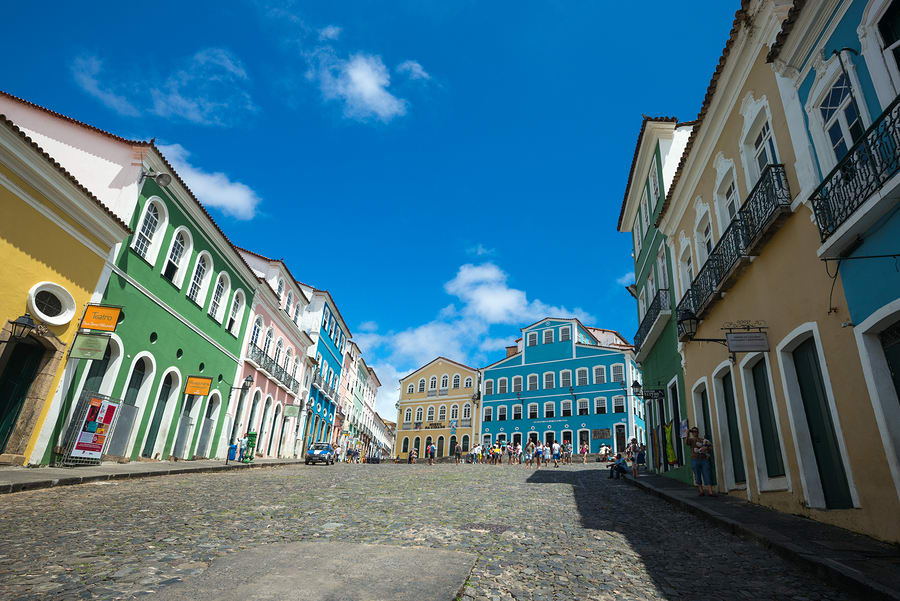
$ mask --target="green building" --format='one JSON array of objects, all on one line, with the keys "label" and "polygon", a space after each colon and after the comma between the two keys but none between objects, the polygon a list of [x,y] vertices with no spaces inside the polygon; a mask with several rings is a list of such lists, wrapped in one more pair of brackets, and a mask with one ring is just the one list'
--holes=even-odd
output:
[{"label": "green building", "polygon": [[674,310],[679,300],[671,288],[674,251],[672,245],[656,227],[656,221],[664,205],[666,192],[672,180],[691,130],[692,123],[679,123],[671,117],[652,118],[645,116],[640,129],[618,223],[618,232],[628,232],[632,234],[635,283],[627,288],[637,301],[639,326],[634,338],[636,358],[642,373],[650,466],[655,472],[691,483],[689,455],[680,437],[680,422],[687,418],[686,392]]},{"label": "green building", "polygon": [[[83,361],[72,376],[62,398],[62,410],[46,452],[45,463],[56,449],[82,390],[109,395],[122,400],[119,416],[106,450],[106,455],[134,460],[222,456],[232,417],[226,414],[238,371],[242,341],[257,281],[253,272],[153,143],[148,144],[143,154],[136,202],[124,205],[122,217],[135,232],[120,245],[100,302],[123,307],[123,315],[103,360]],[[190,376],[199,377],[200,389],[210,379],[208,394],[184,394]]]}]

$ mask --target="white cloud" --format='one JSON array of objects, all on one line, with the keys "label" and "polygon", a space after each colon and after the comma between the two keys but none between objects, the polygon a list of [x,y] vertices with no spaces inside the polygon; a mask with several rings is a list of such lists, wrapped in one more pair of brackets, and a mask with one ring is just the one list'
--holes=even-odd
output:
[{"label": "white cloud", "polygon": [[629,272],[616,279],[616,283],[623,286],[627,286],[635,282],[635,276],[634,272]]},{"label": "white cloud", "polygon": [[329,25],[319,30],[318,34],[318,38],[320,41],[329,40],[337,40],[340,35],[342,31],[342,28],[333,25]]},{"label": "white cloud", "polygon": [[227,215],[242,220],[252,219],[255,215],[256,207],[260,201],[259,196],[249,187],[242,183],[233,181],[223,172],[207,172],[191,164],[188,160],[190,153],[178,143],[169,145],[159,145],[160,149],[201,202],[208,206],[217,208]]},{"label": "white cloud", "polygon": [[370,320],[364,322],[359,325],[358,330],[365,332],[373,332],[377,330],[379,325],[374,321]]},{"label": "white cloud", "polygon": [[412,80],[430,80],[431,76],[425,71],[421,64],[413,60],[406,60],[398,65],[395,70],[399,73],[405,73]]},{"label": "white cloud", "polygon": [[228,123],[239,113],[256,112],[256,107],[247,91],[243,89],[249,78],[241,63],[233,54],[222,48],[208,48],[198,52],[186,62],[183,67],[172,74],[162,83],[149,89],[153,102],[152,112],[163,117],[177,116],[198,124],[221,125]]},{"label": "white cloud", "polygon": [[495,254],[496,250],[492,248],[485,247],[482,243],[478,243],[477,245],[469,248],[466,251],[468,254],[476,256],[490,256]]},{"label": "white cloud", "polygon": [[96,56],[83,56],[75,59],[72,64],[71,69],[76,82],[85,92],[98,99],[104,105],[125,116],[138,116],[141,112],[123,96],[101,86],[98,77],[102,68],[102,62]]},{"label": "white cloud", "polygon": [[487,352],[494,351],[503,350],[508,346],[515,344],[515,339],[503,337],[496,338],[486,337],[481,342],[479,345],[479,350]]},{"label": "white cloud", "polygon": [[393,95],[388,89],[390,82],[390,74],[379,56],[359,53],[353,55],[347,60],[339,58],[331,47],[323,47],[314,52],[314,62],[306,75],[317,82],[325,100],[338,100],[344,103],[344,116],[349,118],[364,121],[374,117],[382,121],[387,122],[406,113],[407,102]]}]

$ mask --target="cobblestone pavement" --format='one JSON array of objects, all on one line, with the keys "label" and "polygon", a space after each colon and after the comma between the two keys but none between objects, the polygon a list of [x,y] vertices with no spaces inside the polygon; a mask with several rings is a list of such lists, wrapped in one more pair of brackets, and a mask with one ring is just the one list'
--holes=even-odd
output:
[{"label": "cobblestone pavement", "polygon": [[[606,471],[594,465],[535,470],[518,466],[381,465],[292,466],[250,471],[186,475],[118,482],[114,481],[10,494],[0,497],[0,599],[129,598],[153,593],[161,587],[203,572],[214,558],[259,545],[306,540],[348,541],[475,551],[479,557],[460,597],[466,601],[584,601],[604,599],[848,599],[847,593],[832,588],[750,542],[743,541],[632,486],[606,478]],[[353,570],[352,557],[335,557],[335,569]],[[428,578],[410,566],[409,578]]]}]

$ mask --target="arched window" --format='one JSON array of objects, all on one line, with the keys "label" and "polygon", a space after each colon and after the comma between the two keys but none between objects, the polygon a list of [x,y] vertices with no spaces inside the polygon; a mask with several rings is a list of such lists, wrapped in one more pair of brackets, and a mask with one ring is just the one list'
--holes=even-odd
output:
[{"label": "arched window", "polygon": [[175,283],[176,277],[181,269],[185,252],[188,247],[187,238],[184,231],[178,231],[174,237],[162,276],[171,282]]},{"label": "arched window", "polygon": [[198,304],[202,304],[201,293],[203,289],[207,274],[210,268],[209,261],[206,256],[201,254],[198,258],[194,271],[188,293],[188,298]]},{"label": "arched window", "polygon": [[532,403],[528,405],[528,419],[538,419],[538,403]]},{"label": "arched window", "polygon": [[280,360],[283,352],[284,344],[283,339],[279,338],[276,344],[273,358],[276,365],[280,365]]},{"label": "arched window", "polygon": [[409,451],[409,439],[408,437],[404,437],[402,445],[402,453],[408,453]]},{"label": "arched window", "polygon": [[564,370],[560,372],[560,387],[565,388],[572,386],[571,377],[572,375],[571,370]]},{"label": "arched window", "polygon": [[226,329],[233,334],[237,335],[239,327],[239,320],[243,313],[244,297],[242,290],[238,290],[235,294],[233,298],[231,310]]},{"label": "arched window", "polygon": [[223,299],[227,297],[229,286],[228,276],[222,272],[217,279],[209,309],[209,314],[220,323],[222,319],[221,314],[224,309]]},{"label": "arched window", "polygon": [[160,214],[159,205],[155,202],[149,202],[139,230],[136,236],[133,248],[138,255],[146,259],[155,239],[160,222]]},{"label": "arched window", "polygon": [[267,356],[273,340],[273,331],[271,327],[267,331],[265,337],[263,346],[262,350]]},{"label": "arched window", "polygon": [[299,320],[301,308],[301,304],[299,300],[298,301],[294,307],[294,311],[293,320],[295,324],[299,324]]},{"label": "arched window", "polygon": [[580,368],[576,370],[576,386],[588,386],[588,368]]},{"label": "arched window", "polygon": [[455,405],[451,405],[450,412],[450,420],[454,420],[458,419],[459,415],[459,409],[458,405],[454,404]]},{"label": "arched window", "polygon": [[438,413],[438,420],[443,422],[446,418],[446,406],[442,404],[439,408]]},{"label": "arched window", "polygon": [[494,381],[492,380],[485,380],[485,395],[490,395],[494,393]]},{"label": "arched window", "polygon": [[414,393],[415,388],[414,384],[410,383],[407,388],[407,394],[411,394]]},{"label": "arched window", "polygon": [[283,298],[283,296],[285,288],[285,283],[283,279],[279,279],[277,286],[277,295],[280,302]]},{"label": "arched window", "polygon": [[427,412],[426,414],[427,416],[426,421],[430,422],[434,421],[435,413],[435,409],[432,405],[427,408]]},{"label": "arched window", "polygon": [[691,285],[694,277],[694,272],[692,263],[692,259],[690,247],[686,247],[683,251],[679,261],[679,265],[681,290],[681,294],[684,295]]},{"label": "arched window", "polygon": [[425,388],[426,382],[424,378],[421,378],[418,383],[418,392],[424,392]]},{"label": "arched window", "polygon": [[532,374],[528,376],[528,390],[537,390],[539,382],[538,376],[536,374]]},{"label": "arched window", "polygon": [[460,375],[456,373],[453,377],[452,384],[452,388],[455,389],[459,389],[460,387]]},{"label": "arched window", "polygon": [[518,420],[522,419],[522,405],[518,404],[513,406],[512,411],[512,420]]},{"label": "arched window", "polygon": [[697,225],[695,233],[695,238],[697,246],[699,263],[702,264],[707,260],[713,249],[713,243],[710,219],[707,213]]},{"label": "arched window", "polygon": [[404,418],[404,422],[409,424],[412,420],[412,410],[411,408],[407,408],[405,409]]},{"label": "arched window", "polygon": [[544,389],[551,389],[555,388],[555,372],[548,372],[544,374]]},{"label": "arched window", "polygon": [[443,375],[441,379],[441,389],[447,389],[449,385],[449,378],[447,375]]},{"label": "arched window", "polygon": [[415,421],[420,422],[424,421],[423,420],[423,409],[422,407],[418,407],[416,408],[415,417]]},{"label": "arched window", "polygon": [[522,392],[522,386],[523,380],[521,376],[514,376],[512,380],[512,392]]},{"label": "arched window", "polygon": [[429,390],[433,390],[437,388],[437,378],[436,376],[432,376],[429,381]]},{"label": "arched window", "polygon": [[605,366],[594,366],[594,384],[601,384],[606,383],[606,370]]},{"label": "arched window", "polygon": [[142,358],[138,360],[133,369],[127,385],[124,397],[124,402],[132,407],[136,406],[137,397],[146,373],[146,360]]},{"label": "arched window", "polygon": [[555,406],[552,400],[544,403],[544,418],[555,418]]},{"label": "arched window", "polygon": [[469,436],[467,435],[463,435],[462,440],[462,452],[468,452],[469,448]]},{"label": "arched window", "polygon": [[507,393],[508,382],[507,378],[499,378],[498,381],[498,392],[499,394],[503,394]]},{"label": "arched window", "polygon": [[506,421],[507,415],[507,408],[505,405],[497,406],[497,421]]},{"label": "arched window", "polygon": [[255,321],[252,330],[250,343],[254,346],[258,346],[259,340],[260,335],[263,327],[263,320],[261,316],[258,316]]},{"label": "arched window", "polygon": [[484,407],[483,414],[483,422],[488,422],[492,421],[493,413],[493,411],[492,407],[488,406]]},{"label": "arched window", "polygon": [[290,372],[290,368],[293,357],[293,348],[287,348],[286,355],[284,367],[286,371]]},{"label": "arched window", "polygon": [[471,406],[468,402],[463,405],[462,412],[462,419],[470,419],[471,417]]},{"label": "arched window", "polygon": [[464,382],[464,388],[472,388],[473,386],[473,380],[471,377],[467,377]]},{"label": "arched window", "polygon": [[292,310],[293,304],[293,292],[288,290],[285,306],[285,312],[290,316]]}]

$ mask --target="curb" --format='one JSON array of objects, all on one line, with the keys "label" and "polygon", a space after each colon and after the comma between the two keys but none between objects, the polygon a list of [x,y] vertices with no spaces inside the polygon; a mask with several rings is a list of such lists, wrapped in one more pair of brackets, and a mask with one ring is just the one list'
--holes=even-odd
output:
[{"label": "curb", "polygon": [[805,550],[801,546],[789,543],[777,542],[755,531],[741,523],[711,511],[708,511],[670,495],[652,486],[630,478],[625,478],[626,482],[688,512],[708,520],[740,538],[751,541],[838,587],[858,595],[862,592],[865,598],[893,601],[900,601],[900,592],[886,587],[869,579],[862,573],[848,566],[827,558],[822,558]]},{"label": "curb", "polygon": [[197,473],[207,473],[248,469],[294,465],[302,463],[298,461],[283,461],[278,462],[246,464],[234,463],[218,466],[190,467],[141,472],[115,472],[108,474],[101,474],[86,476],[77,476],[54,478],[17,483],[0,484],[0,494],[6,494],[64,486],[84,484],[101,481],[112,480],[122,480]]}]

